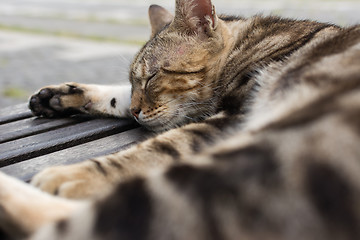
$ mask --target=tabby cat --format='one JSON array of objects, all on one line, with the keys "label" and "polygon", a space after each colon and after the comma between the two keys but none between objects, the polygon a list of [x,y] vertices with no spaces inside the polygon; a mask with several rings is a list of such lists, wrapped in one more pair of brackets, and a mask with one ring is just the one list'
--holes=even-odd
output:
[{"label": "tabby cat", "polygon": [[216,14],[210,0],[176,0],[175,17],[159,6],[151,6],[149,12],[152,29],[151,38],[139,52],[131,65],[130,76],[131,88],[127,86],[111,87],[70,83],[43,88],[30,99],[30,107],[36,116],[54,117],[78,112],[136,118],[139,123],[160,134],[127,150],[74,165],[54,167],[37,174],[31,182],[37,189],[0,173],[0,227],[14,238],[45,239],[187,239],[292,239],[297,240],[360,239],[360,25],[347,28],[316,22],[257,16],[246,18]]}]

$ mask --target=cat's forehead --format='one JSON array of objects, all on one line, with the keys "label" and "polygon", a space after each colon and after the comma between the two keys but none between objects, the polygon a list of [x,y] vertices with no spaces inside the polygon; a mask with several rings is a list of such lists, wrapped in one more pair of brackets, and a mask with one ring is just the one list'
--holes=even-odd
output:
[{"label": "cat's forehead", "polygon": [[152,74],[156,72],[160,67],[161,63],[165,60],[170,59],[174,53],[179,53],[178,48],[181,48],[179,43],[178,46],[172,42],[161,39],[155,39],[148,42],[140,51],[136,57],[132,66],[132,73],[137,77],[142,77],[148,74]]},{"label": "cat's forehead", "polygon": [[135,78],[141,78],[145,77],[150,74],[154,73],[158,70],[159,66],[159,58],[155,51],[149,51],[152,49],[142,49],[144,50],[140,51],[134,62],[132,66],[132,73]]},{"label": "cat's forehead", "polygon": [[152,39],[144,45],[144,47],[140,50],[133,63],[131,72],[133,78],[140,79],[146,78],[158,72],[162,68],[181,68],[181,66],[186,66],[194,62],[198,62],[197,58],[202,58],[204,52],[200,42],[198,42],[195,38],[188,36],[182,36],[178,34],[166,32]]}]

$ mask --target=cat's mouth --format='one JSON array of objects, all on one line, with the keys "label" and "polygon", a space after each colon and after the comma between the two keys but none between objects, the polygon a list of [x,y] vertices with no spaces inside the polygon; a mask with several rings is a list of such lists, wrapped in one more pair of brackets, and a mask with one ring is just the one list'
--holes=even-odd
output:
[{"label": "cat's mouth", "polygon": [[[205,110],[209,110],[209,103],[193,102],[188,102],[190,103],[175,104],[175,106],[171,106],[164,104],[161,109],[159,109],[155,112],[145,112],[145,113],[141,111],[137,117],[135,117],[136,121],[141,125],[150,130],[156,132],[160,132],[183,126],[184,125],[192,122],[196,122],[203,119],[207,115]],[[198,114],[202,112],[204,114]],[[196,107],[195,110],[192,108]]]},{"label": "cat's mouth", "polygon": [[160,132],[168,130],[185,124],[186,123],[182,117],[178,114],[177,113],[169,114],[164,113],[154,116],[150,117],[146,117],[143,113],[140,113],[138,118],[134,118],[139,124],[148,129],[155,132]]}]

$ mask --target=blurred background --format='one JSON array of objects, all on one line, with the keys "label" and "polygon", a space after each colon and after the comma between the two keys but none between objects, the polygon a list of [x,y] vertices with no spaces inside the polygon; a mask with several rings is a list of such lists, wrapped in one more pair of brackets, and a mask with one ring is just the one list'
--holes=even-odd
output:
[{"label": "blurred background", "polygon": [[[150,4],[156,4],[164,6],[173,11],[175,1],[171,0],[27,0],[0,0],[0,107],[9,106],[27,101],[28,96],[42,86],[72,81],[87,83],[95,83],[110,84],[127,83],[129,65],[134,54],[148,38],[150,32],[147,16],[147,9]],[[300,19],[308,18],[321,21],[330,22],[345,26],[360,23],[360,0],[349,0],[345,1],[329,0],[213,0],[218,13],[226,13],[247,16],[259,13],[278,15]]]}]

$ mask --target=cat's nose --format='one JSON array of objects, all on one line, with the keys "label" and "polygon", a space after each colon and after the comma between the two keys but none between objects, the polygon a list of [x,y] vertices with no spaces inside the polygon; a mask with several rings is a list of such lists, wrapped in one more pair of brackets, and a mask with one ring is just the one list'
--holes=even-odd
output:
[{"label": "cat's nose", "polygon": [[140,115],[141,109],[139,108],[131,108],[130,110],[132,115],[137,119],[139,118],[139,113]]}]

